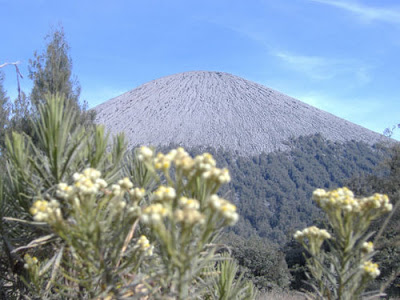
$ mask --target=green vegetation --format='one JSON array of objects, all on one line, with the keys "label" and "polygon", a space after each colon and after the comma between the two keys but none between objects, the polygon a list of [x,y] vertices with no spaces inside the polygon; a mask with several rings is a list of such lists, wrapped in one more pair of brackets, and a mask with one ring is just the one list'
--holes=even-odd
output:
[{"label": "green vegetation", "polygon": [[[377,290],[383,282],[392,294],[398,293],[400,265],[399,245],[400,211],[395,209],[389,216],[363,222],[369,226],[358,229],[354,222],[348,226],[348,234],[359,234],[355,243],[345,239],[335,224],[331,209],[325,209],[328,219],[311,200],[313,191],[319,187],[330,190],[347,184],[357,195],[366,196],[376,192],[388,194],[395,208],[399,206],[400,147],[387,148],[358,142],[334,143],[316,135],[288,140],[289,151],[241,157],[220,149],[188,149],[188,153],[174,145],[164,147],[158,156],[150,147],[126,153],[122,134],[110,139],[103,127],[93,125],[93,115],[79,102],[80,86],[71,76],[72,63],[63,29],[51,33],[46,50],[30,62],[30,77],[35,83],[29,98],[24,93],[11,105],[2,85],[3,79],[0,73],[0,219],[1,251],[0,260],[0,298],[12,299],[21,297],[47,299],[107,299],[149,296],[154,298],[169,297],[181,299],[255,299],[256,290],[311,289],[303,283],[307,270],[316,279],[314,292],[327,296],[329,290],[333,298],[346,299],[338,295],[359,295],[366,285]],[[358,266],[368,262],[373,255],[379,265],[380,277],[376,272],[366,280]],[[304,256],[302,247],[291,238],[296,231],[314,223],[328,231],[313,229],[296,236],[309,252]],[[352,271],[355,290],[344,286],[341,292],[334,289],[337,283],[346,279],[347,273]],[[375,251],[364,251],[368,239],[373,239]],[[332,264],[336,271],[317,267]],[[330,243],[322,242],[328,235],[334,237]],[[347,270],[336,267],[345,261]],[[216,168],[215,161],[228,170]],[[381,231],[381,224],[386,222],[386,231]],[[377,270],[371,262],[367,270]],[[349,258],[349,252],[358,254]]]},{"label": "green vegetation", "polygon": [[[310,284],[314,293],[311,298],[316,299],[329,299],[348,300],[359,299],[364,295],[380,297],[379,291],[365,294],[364,291],[373,279],[381,274],[377,264],[372,261],[375,251],[373,242],[369,241],[372,234],[367,232],[371,222],[386,213],[390,212],[393,208],[386,195],[378,194],[369,197],[355,198],[353,192],[346,188],[340,188],[329,192],[322,189],[314,190],[313,198],[326,215],[329,223],[329,231],[312,226],[294,234],[294,238],[303,245],[310,257],[306,259],[308,269],[312,277]],[[325,240],[329,246],[325,251],[322,247]]]},{"label": "green vegetation", "polygon": [[[211,152],[220,164],[231,171],[232,181],[227,188],[221,190],[222,194],[236,204],[241,218],[224,236],[222,241],[231,247],[233,256],[237,259],[246,277],[251,279],[258,288],[263,290],[289,288],[302,289],[307,287],[304,283],[306,269],[301,247],[292,241],[292,236],[295,231],[310,225],[315,221],[324,223],[324,217],[319,209],[311,200],[312,192],[319,187],[331,189],[342,186],[353,176],[362,176],[359,174],[371,174],[386,155],[387,151],[378,146],[372,147],[364,143],[352,141],[343,144],[331,142],[318,135],[313,135],[292,140],[288,142],[292,150],[285,152],[277,152],[250,157],[237,157],[233,154],[219,149],[205,148],[200,150]],[[160,148],[164,151],[176,147],[176,144]],[[192,155],[200,153],[199,149],[188,149]]]},{"label": "green vegetation", "polygon": [[5,136],[5,132],[7,128],[9,119],[9,115],[10,107],[9,99],[6,95],[6,93],[3,86],[4,76],[3,72],[1,70],[0,73],[0,147],[3,147],[4,145]]},{"label": "green vegetation", "polygon": [[80,91],[80,86],[78,80],[72,76],[72,61],[69,52],[70,48],[67,41],[62,27],[56,29],[46,36],[47,45],[46,50],[39,54],[35,50],[34,58],[29,61],[29,77],[33,82],[33,87],[31,92],[28,97],[22,90],[17,98],[11,104],[5,93],[3,86],[3,74],[0,72],[0,130],[0,146],[3,147],[7,131],[10,135],[12,131],[24,132],[28,135],[33,137],[33,131],[30,125],[29,118],[38,117],[38,109],[41,103],[46,103],[45,98],[50,95],[58,95],[64,98],[66,103],[74,110],[78,122],[88,126],[92,125],[95,115],[93,111],[86,111],[88,103],[79,101]]},{"label": "green vegetation", "polygon": [[[201,150],[210,152],[222,165],[230,170],[232,175],[232,181],[228,188],[224,190],[236,205],[242,218],[237,225],[233,228],[234,232],[244,237],[255,235],[262,237],[281,245],[290,240],[293,233],[300,228],[307,226],[314,220],[322,217],[319,210],[311,200],[312,192],[318,188],[332,189],[344,185],[349,178],[362,174],[371,174],[380,161],[388,154],[379,147],[372,147],[364,143],[352,141],[345,143],[330,142],[319,135],[313,135],[288,141],[291,150],[286,152],[276,152],[250,157],[238,157],[234,154],[218,149],[206,148]],[[188,149],[192,155],[200,152],[195,149]],[[171,145],[160,149],[168,149],[176,145]]]},{"label": "green vegetation", "polygon": [[[384,284],[387,292],[399,296],[400,292],[399,288],[400,282],[400,238],[399,234],[400,228],[400,211],[398,208],[400,205],[399,197],[400,183],[399,177],[400,173],[400,147],[394,144],[389,150],[389,157],[382,162],[373,174],[365,174],[351,179],[348,184],[351,189],[359,196],[365,196],[373,192],[383,193],[388,195],[395,208],[388,218],[382,217],[373,223],[370,231],[375,233],[374,237],[377,247],[378,252],[376,255],[376,260],[379,261],[381,272],[378,282],[374,283],[374,288],[378,288],[378,283]],[[385,224],[385,230],[382,230],[382,224]]]},{"label": "green vegetation", "polygon": [[58,95],[64,98],[65,100],[83,120],[92,121],[94,118],[93,112],[85,113],[87,103],[81,104],[79,100],[81,87],[77,79],[72,77],[72,61],[69,55],[70,48],[65,38],[64,29],[61,27],[55,30],[50,34],[46,36],[47,43],[46,50],[39,54],[35,50],[34,59],[29,60],[29,77],[33,82],[33,87],[29,98],[34,108],[38,108],[41,103],[46,103],[45,99],[47,95]]},{"label": "green vegetation", "polygon": [[[152,298],[171,297],[175,299],[255,299],[256,292],[252,284],[241,277],[236,278],[238,267],[234,261],[224,262],[230,258],[220,254],[224,247],[216,243],[222,228],[236,224],[238,217],[235,205],[217,195],[220,186],[230,181],[228,170],[217,168],[214,158],[208,153],[193,158],[181,148],[155,156],[152,149],[142,146],[133,157],[124,157],[124,145],[122,136],[116,137],[110,151],[106,151],[108,138],[101,126],[95,126],[90,130],[79,124],[74,124],[76,113],[61,97],[47,97],[45,103],[38,104],[39,117],[32,120],[35,135],[38,139],[34,145],[30,136],[14,132],[6,141],[7,172],[1,179],[2,230],[3,246],[7,255],[3,255],[1,266],[8,282],[3,291],[7,299],[17,298],[21,295],[30,299],[116,299],[148,296]],[[129,168],[122,168],[123,160],[132,162]],[[16,262],[21,264],[18,269],[9,270]]]}]

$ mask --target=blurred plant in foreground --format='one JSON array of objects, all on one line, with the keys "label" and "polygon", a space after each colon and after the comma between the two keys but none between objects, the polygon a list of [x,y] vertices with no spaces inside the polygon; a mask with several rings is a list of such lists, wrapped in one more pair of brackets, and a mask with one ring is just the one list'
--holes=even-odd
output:
[{"label": "blurred plant in foreground", "polygon": [[[340,188],[329,192],[321,189],[314,191],[313,198],[326,214],[329,222],[331,234],[326,230],[313,226],[295,233],[294,238],[302,244],[310,256],[307,260],[307,265],[312,277],[311,284],[316,294],[313,298],[320,299],[332,299],[347,300],[358,299],[362,296],[367,295],[372,297],[381,295],[377,292],[363,293],[370,282],[380,274],[378,265],[372,262],[372,258],[375,254],[373,242],[368,241],[374,233],[367,233],[372,221],[393,209],[386,195],[376,194],[370,197],[360,198],[355,198],[353,193],[348,188]],[[323,246],[325,240],[329,246],[327,251]]]},{"label": "blurred plant in foreground", "polygon": [[[23,264],[23,271],[16,274],[25,282],[26,289],[18,291],[28,299],[223,299],[222,295],[233,295],[235,299],[254,299],[256,294],[254,287],[240,278],[235,280],[237,268],[234,262],[221,265],[221,261],[230,259],[218,253],[224,247],[215,243],[222,229],[236,223],[238,216],[235,205],[217,195],[221,185],[230,181],[229,170],[217,168],[214,158],[207,153],[192,158],[182,147],[165,154],[159,152],[156,156],[152,148],[142,147],[136,150],[133,156],[123,158],[123,142],[117,139],[113,147],[109,148],[102,127],[85,130],[79,126],[72,126],[73,112],[60,97],[50,97],[40,108],[40,117],[34,124],[39,141],[35,146],[27,136],[15,134],[7,142],[8,176],[3,179],[8,183],[6,193],[2,193],[2,203],[7,207],[16,207],[12,214],[5,213],[2,224],[11,232],[10,222],[29,228],[20,239],[18,247],[10,250],[12,254],[26,253],[19,259]],[[230,278],[228,284],[222,284],[226,278]],[[1,233],[7,238],[11,233]],[[125,165],[118,168],[123,160]],[[219,285],[219,291],[213,291]]]}]

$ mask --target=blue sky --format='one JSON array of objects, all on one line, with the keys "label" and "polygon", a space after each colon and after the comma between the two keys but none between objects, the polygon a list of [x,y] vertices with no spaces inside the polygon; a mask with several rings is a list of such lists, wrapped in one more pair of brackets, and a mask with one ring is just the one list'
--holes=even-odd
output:
[{"label": "blue sky", "polygon": [[[1,34],[0,63],[21,60],[20,70],[24,76],[22,87],[28,94],[32,84],[27,76],[28,62],[35,50],[43,50],[45,45],[44,36],[60,22],[63,26],[70,46],[74,72],[82,87],[81,99],[87,100],[92,107],[148,81],[179,72],[194,70],[208,70],[228,72],[270,87],[324,110],[380,133],[387,127],[400,122],[400,1],[396,0],[246,0],[163,0],[97,1],[15,0],[0,0],[0,30]],[[16,77],[13,67],[7,67],[2,69],[6,74],[5,89],[13,99],[16,95]],[[400,128],[395,137],[400,138]]]}]

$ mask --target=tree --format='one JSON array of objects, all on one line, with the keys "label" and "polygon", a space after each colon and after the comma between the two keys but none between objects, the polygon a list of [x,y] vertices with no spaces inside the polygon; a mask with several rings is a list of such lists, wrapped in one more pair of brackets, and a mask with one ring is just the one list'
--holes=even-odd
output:
[{"label": "tree", "polygon": [[12,105],[12,115],[9,123],[10,127],[10,131],[24,132],[31,136],[32,133],[32,128],[30,128],[29,119],[32,113],[31,108],[31,104],[29,99],[23,91],[22,91],[19,97],[17,97]]},{"label": "tree", "polygon": [[0,147],[3,148],[4,144],[5,132],[8,123],[10,110],[9,98],[7,96],[3,86],[4,77],[4,73],[0,71]]},{"label": "tree", "polygon": [[30,97],[30,99],[34,109],[37,109],[38,105],[45,102],[45,98],[47,94],[58,95],[66,100],[79,113],[81,121],[85,123],[93,121],[94,117],[94,112],[85,112],[87,106],[86,103],[80,104],[79,99],[81,88],[77,79],[72,77],[72,60],[69,54],[70,47],[66,40],[63,26],[47,35],[45,39],[48,40],[46,51],[40,54],[35,51],[34,58],[29,61],[29,77],[33,82],[33,88]]}]

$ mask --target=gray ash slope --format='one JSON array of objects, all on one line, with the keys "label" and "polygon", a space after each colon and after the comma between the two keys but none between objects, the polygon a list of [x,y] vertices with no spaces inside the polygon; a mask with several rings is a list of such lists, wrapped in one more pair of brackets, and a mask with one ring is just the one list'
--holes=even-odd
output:
[{"label": "gray ash slope", "polygon": [[125,131],[129,146],[146,145],[167,145],[171,143],[192,147],[205,146],[219,147],[245,155],[250,155],[287,149],[285,141],[291,138],[319,133],[327,139],[342,142],[353,140],[374,144],[386,137],[304,103],[274,90],[261,85],[227,73],[202,71],[192,71],[168,76],[149,82],[93,108],[97,112],[96,123],[103,124],[113,134]]}]

